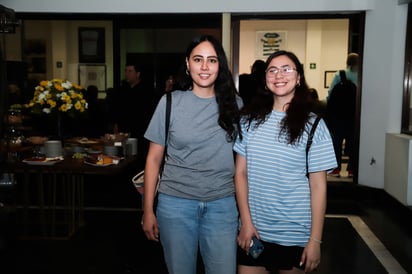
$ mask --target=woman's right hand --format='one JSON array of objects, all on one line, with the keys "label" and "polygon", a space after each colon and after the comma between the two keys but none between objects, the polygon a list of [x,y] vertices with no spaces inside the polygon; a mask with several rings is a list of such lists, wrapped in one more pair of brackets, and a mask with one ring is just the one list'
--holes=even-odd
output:
[{"label": "woman's right hand", "polygon": [[142,221],[141,222],[142,228],[147,238],[147,239],[158,242],[159,240],[159,233],[157,219],[154,213],[152,212],[150,213],[144,213],[142,217]]},{"label": "woman's right hand", "polygon": [[157,186],[160,167],[164,157],[164,146],[151,142],[150,143],[149,151],[147,156],[146,161],[144,176],[144,192],[143,207],[144,213],[142,217],[142,228],[147,238],[154,241],[159,241],[159,231],[158,226],[157,219],[154,212],[154,202],[156,194],[156,190]]}]

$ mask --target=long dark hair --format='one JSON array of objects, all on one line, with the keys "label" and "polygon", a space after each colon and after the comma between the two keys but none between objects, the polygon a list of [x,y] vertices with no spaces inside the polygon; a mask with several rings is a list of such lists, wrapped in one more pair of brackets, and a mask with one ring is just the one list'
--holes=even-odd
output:
[{"label": "long dark hair", "polygon": [[[186,51],[185,56],[188,60],[191,53],[196,46],[203,42],[207,41],[211,43],[216,51],[219,63],[219,69],[217,78],[215,81],[214,86],[216,99],[218,106],[219,114],[218,123],[220,127],[226,131],[228,141],[233,141],[239,132],[240,111],[238,107],[236,98],[237,92],[233,79],[232,74],[229,69],[226,55],[221,44],[214,36],[208,35],[203,35],[191,41]],[[183,66],[184,72],[180,75],[184,75],[180,81],[179,87],[183,90],[191,89],[193,86],[193,81],[189,74],[186,70],[186,66]]]},{"label": "long dark hair", "polygon": [[[309,88],[306,82],[303,67],[296,55],[292,52],[281,50],[273,53],[266,59],[266,69],[271,61],[273,59],[280,56],[286,56],[294,63],[297,72],[300,77],[299,83],[295,88],[294,96],[288,106],[285,118],[282,120],[280,133],[286,133],[288,144],[294,144],[300,140],[305,130],[305,126],[309,118],[311,110],[311,103],[309,97]],[[242,109],[242,114],[248,122],[250,127],[251,123],[255,121],[257,127],[266,121],[273,109],[274,97],[271,91],[267,89],[266,85],[261,85],[266,88],[259,89],[256,96],[250,105]]]}]

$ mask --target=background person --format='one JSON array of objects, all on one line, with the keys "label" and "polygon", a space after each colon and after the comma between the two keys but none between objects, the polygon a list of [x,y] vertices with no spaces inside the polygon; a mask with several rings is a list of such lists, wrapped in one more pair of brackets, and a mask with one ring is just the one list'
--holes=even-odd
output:
[{"label": "background person", "polygon": [[114,133],[129,133],[129,137],[138,138],[138,169],[140,170],[144,169],[145,161],[147,154],[149,143],[143,136],[158,101],[158,99],[151,84],[144,81],[142,69],[137,64],[127,63],[125,69],[125,78],[118,89],[113,92],[110,99],[112,104],[111,111],[111,115]]},{"label": "background person", "polygon": [[[242,109],[241,130],[242,138],[237,138],[234,149],[237,153],[236,162],[235,184],[241,224],[238,239],[239,250],[238,255],[238,274],[265,274],[275,270],[282,274],[301,274],[313,271],[320,262],[322,237],[326,204],[326,173],[336,167],[336,162],[331,137],[324,121],[321,119],[315,133],[310,151],[306,159],[306,146],[308,135],[316,116],[311,111],[308,89],[301,63],[293,53],[285,51],[277,51],[268,57],[266,73],[266,87],[249,108]],[[264,250],[257,259],[253,259],[248,253],[253,235],[264,243]],[[308,171],[305,165],[308,158]]]},{"label": "background person", "polygon": [[95,138],[99,138],[104,135],[107,131],[108,127],[107,122],[107,116],[106,118],[107,113],[105,109],[104,102],[103,100],[98,99],[98,87],[94,85],[89,85],[84,93],[84,97],[87,102],[88,106],[87,113],[87,117],[80,122],[81,126],[80,132],[79,136],[91,137]]},{"label": "background person", "polygon": [[243,101],[244,105],[250,104],[253,98],[257,94],[257,89],[262,87],[264,82],[265,68],[265,61],[258,59],[253,64],[251,68],[251,74],[243,74],[239,76],[239,94]]},{"label": "background person", "polygon": [[317,90],[314,88],[309,88],[309,96],[311,101],[312,107],[312,111],[326,120],[326,101],[322,100],[319,99],[319,96]]},{"label": "background person", "polygon": [[145,135],[151,141],[145,169],[143,230],[149,240],[161,242],[167,267],[170,274],[196,274],[198,248],[207,273],[220,274],[236,274],[236,239],[238,227],[238,215],[233,178],[234,174],[234,156],[232,148],[239,128],[239,108],[242,102],[236,91],[223,47],[214,36],[205,35],[192,41],[186,51],[185,77],[181,86],[185,89],[173,91],[169,135],[167,143],[167,156],[158,191],[159,192],[156,216],[153,209],[157,180],[165,146],[164,140],[165,124],[165,95],[160,101]]},{"label": "background person", "polygon": [[165,93],[170,92],[174,90],[174,79],[173,75],[169,75],[165,82]]},{"label": "background person", "polygon": [[[339,177],[342,169],[342,156],[343,144],[345,144],[344,149],[345,156],[348,156],[347,172],[349,177],[353,177],[354,169],[353,149],[355,134],[355,115],[354,111],[356,103],[356,98],[351,97],[351,99],[345,100],[340,100],[341,102],[348,101],[349,103],[341,107],[344,108],[336,107],[331,107],[332,111],[328,111],[328,125],[331,132],[334,144],[335,152],[338,164],[337,168],[329,174],[330,176]],[[350,53],[347,57],[345,73],[347,79],[357,86],[358,80],[358,72],[359,56],[355,53]],[[332,81],[328,91],[327,103],[330,104],[330,98],[335,86],[341,81],[341,78],[338,70]]]}]

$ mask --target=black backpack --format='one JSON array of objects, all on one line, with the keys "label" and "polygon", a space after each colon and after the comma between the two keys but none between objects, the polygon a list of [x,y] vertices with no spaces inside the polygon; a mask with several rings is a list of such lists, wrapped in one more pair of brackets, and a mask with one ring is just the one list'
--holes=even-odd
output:
[{"label": "black backpack", "polygon": [[357,88],[355,84],[351,81],[346,78],[346,74],[344,70],[339,70],[341,81],[334,86],[329,97],[327,104],[327,116],[331,118],[333,117],[337,119],[344,120],[351,120],[355,117],[356,103],[356,94]]}]

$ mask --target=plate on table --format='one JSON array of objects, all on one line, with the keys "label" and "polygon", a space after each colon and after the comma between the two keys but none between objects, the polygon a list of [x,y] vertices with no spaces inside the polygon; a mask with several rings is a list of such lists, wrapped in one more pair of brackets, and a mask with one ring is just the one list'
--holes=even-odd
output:
[{"label": "plate on table", "polygon": [[60,157],[52,158],[40,157],[31,157],[23,160],[22,162],[32,165],[53,165],[64,160],[62,159],[64,158]]},{"label": "plate on table", "polygon": [[[117,165],[120,161],[123,158],[115,156],[110,156],[102,154],[98,155],[87,155],[84,160],[84,163],[90,165],[94,166],[103,167],[113,165]],[[109,160],[110,161],[105,161],[101,159],[105,158],[105,160]],[[100,157],[100,162],[99,160]]]},{"label": "plate on table", "polygon": [[91,139],[86,138],[82,138],[77,141],[79,144],[88,145],[95,144],[99,144],[99,141]]},{"label": "plate on table", "polygon": [[94,138],[78,137],[73,137],[75,138],[68,139],[67,142],[72,143],[78,144],[81,145],[92,145],[99,144],[102,142],[98,139]]},{"label": "plate on table", "polygon": [[84,163],[92,166],[100,167],[104,167],[112,165],[114,165],[114,163],[99,164],[90,162],[88,161],[84,161]]}]

